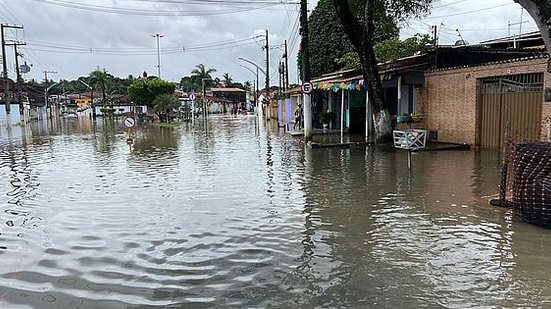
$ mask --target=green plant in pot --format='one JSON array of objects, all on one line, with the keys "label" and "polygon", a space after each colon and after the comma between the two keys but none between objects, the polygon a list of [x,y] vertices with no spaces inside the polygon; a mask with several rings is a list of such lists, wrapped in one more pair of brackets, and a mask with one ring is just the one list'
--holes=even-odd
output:
[{"label": "green plant in pot", "polygon": [[328,111],[322,111],[319,116],[319,121],[323,124],[324,128],[328,126],[328,125],[331,121],[333,116],[333,113]]}]

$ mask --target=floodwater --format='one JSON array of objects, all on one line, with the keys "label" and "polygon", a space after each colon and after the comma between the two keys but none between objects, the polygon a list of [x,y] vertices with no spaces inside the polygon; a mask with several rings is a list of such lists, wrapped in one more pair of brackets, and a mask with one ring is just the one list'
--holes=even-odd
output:
[{"label": "floodwater", "polygon": [[199,122],[193,129],[185,125],[179,128],[139,127],[134,134],[134,148],[130,150],[122,123],[71,119],[0,130],[0,308],[384,308],[551,307],[551,232],[520,221],[510,210],[490,207],[487,200],[497,192],[497,154],[493,151],[424,152],[413,154],[413,170],[408,172],[406,154],[386,147],[339,149],[311,149],[275,130],[262,127],[257,135],[254,116],[212,117],[206,127]]}]

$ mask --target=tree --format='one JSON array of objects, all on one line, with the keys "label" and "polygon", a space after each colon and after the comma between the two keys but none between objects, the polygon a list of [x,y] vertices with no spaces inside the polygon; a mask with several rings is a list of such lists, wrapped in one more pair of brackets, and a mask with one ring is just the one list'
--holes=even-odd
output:
[{"label": "tree", "polygon": [[205,79],[212,79],[212,77],[211,73],[217,72],[215,71],[217,70],[213,68],[209,68],[207,69],[204,64],[198,64],[197,66],[196,64],[196,69],[192,70],[191,74],[200,80]]},{"label": "tree", "polygon": [[198,92],[202,91],[202,84],[203,84],[202,80],[205,79],[205,85],[209,86],[213,84],[212,75],[217,70],[213,68],[208,68],[203,64],[198,64],[194,70],[193,69],[190,76],[181,77],[180,85],[185,91]]},{"label": "tree", "polygon": [[234,82],[232,77],[228,74],[230,73],[224,73],[222,77],[222,83],[223,83],[225,87],[232,87]]},{"label": "tree", "polygon": [[[94,87],[99,87],[99,88],[102,92],[102,105],[105,105],[106,101],[106,90],[111,78],[106,69],[100,69],[98,66],[97,69],[91,72],[89,76],[89,80],[90,84]],[[112,107],[112,101],[111,103],[111,109]]]},{"label": "tree", "polygon": [[[531,16],[534,20],[540,31],[547,51],[547,53],[551,55],[551,0],[512,0],[521,5]],[[547,70],[551,73],[551,58],[548,61],[548,66]]]},{"label": "tree", "polygon": [[[377,43],[374,48],[376,58],[378,63],[390,61],[406,57],[412,56],[418,53],[426,53],[429,49],[429,45],[432,41],[429,35],[416,34],[415,36],[408,38],[403,41],[396,37]],[[345,69],[357,69],[361,68],[359,57],[356,52],[350,52],[335,61]]]},{"label": "tree", "polygon": [[[427,13],[430,9],[433,0],[333,0],[336,11],[347,35],[359,56],[363,77],[366,82],[370,99],[372,103],[375,132],[375,137],[376,141],[388,140],[391,136],[391,121],[384,95],[381,81],[379,76],[374,48],[375,26],[375,15],[378,7],[382,6],[387,13],[397,22],[402,22],[411,16],[419,16]],[[362,9],[356,10],[352,10],[358,7]],[[363,12],[363,14],[356,14],[359,12]]]},{"label": "tree", "polygon": [[158,115],[161,122],[165,120],[169,121],[170,112],[177,108],[179,103],[178,100],[174,94],[165,93],[159,95],[152,101],[153,109]]},{"label": "tree", "polygon": [[150,80],[146,79],[141,79],[135,81],[128,89],[128,93],[132,101],[137,105],[147,106],[154,109],[153,102],[157,96],[164,94],[174,94],[175,84],[165,81],[158,79],[154,79]]},{"label": "tree", "polygon": [[250,91],[252,88],[252,83],[249,81],[247,81],[242,84],[242,88],[240,87],[238,88],[243,89],[247,91]]},{"label": "tree", "polygon": [[[336,60],[341,58],[346,54],[354,51],[354,47],[350,40],[347,36],[337,14],[332,0],[320,0],[315,8],[309,18],[309,37],[310,67],[312,76],[319,76],[342,69],[342,66]],[[375,17],[375,25],[374,42],[377,43],[393,37],[398,36],[399,31],[393,19],[385,13],[380,5]],[[353,5],[352,11],[360,10],[358,5]]]}]

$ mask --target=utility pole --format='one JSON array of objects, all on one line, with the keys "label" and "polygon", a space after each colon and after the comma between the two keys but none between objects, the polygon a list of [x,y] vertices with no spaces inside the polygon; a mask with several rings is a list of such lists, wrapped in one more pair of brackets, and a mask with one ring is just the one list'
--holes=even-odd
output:
[{"label": "utility pole", "polygon": [[18,104],[20,105],[20,109],[22,109],[22,98],[21,89],[22,79],[21,77],[19,63],[18,59],[21,55],[18,51],[18,46],[23,46],[27,44],[25,43],[21,43],[15,42],[10,44],[6,44],[6,46],[13,46],[14,48],[15,59],[16,73],[16,81],[18,93],[17,98],[18,96]]},{"label": "utility pole", "polygon": [[157,41],[157,54],[158,66],[157,64],[158,72],[158,76],[160,80],[161,78],[161,66],[160,49],[160,38],[164,37],[165,36],[158,33],[154,34],[156,35],[152,35],[152,37],[156,37]]},{"label": "utility pole", "polygon": [[278,76],[279,84],[278,91],[281,99],[282,93],[283,95],[282,86],[283,82],[282,81],[283,72],[282,71],[282,62],[280,61],[278,65]]},{"label": "utility pole", "polygon": [[266,38],[265,36],[266,43],[265,47],[266,53],[266,82],[265,80],[266,86],[266,90],[269,94],[270,82],[270,70],[269,51],[269,32],[270,31],[266,30]]},{"label": "utility pole", "polygon": [[0,31],[2,50],[3,76],[4,98],[6,113],[9,114],[11,110],[11,106],[9,90],[9,85],[7,65],[6,45],[4,31],[6,28],[17,29],[23,29],[23,26],[12,25],[4,24],[0,24]]},{"label": "utility pole", "polygon": [[[48,91],[50,87],[48,87],[48,74],[56,74],[59,72],[53,71],[43,71],[45,77],[44,96],[46,112],[48,115]],[[51,112],[50,110],[49,116],[51,117]]]},{"label": "utility pole", "polygon": [[287,91],[289,87],[289,73],[288,54],[288,49],[287,40],[285,40],[285,52],[284,56],[285,60],[285,85],[284,87]]},{"label": "utility pole", "polygon": [[432,26],[433,34],[433,47],[436,48],[438,47],[438,33],[437,29],[438,29],[436,25],[434,25]]},{"label": "utility pole", "polygon": [[[309,53],[308,21],[307,10],[308,5],[307,0],[301,0],[301,19],[302,50],[303,60],[302,64],[303,74],[303,83],[310,82],[311,78],[310,72]],[[312,110],[311,95],[304,93],[304,136],[305,140],[311,140],[313,132],[312,115]]]}]

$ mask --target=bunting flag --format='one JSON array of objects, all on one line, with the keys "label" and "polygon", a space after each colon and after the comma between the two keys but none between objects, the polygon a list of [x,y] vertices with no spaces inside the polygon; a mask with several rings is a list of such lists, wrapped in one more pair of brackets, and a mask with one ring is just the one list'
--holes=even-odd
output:
[{"label": "bunting flag", "polygon": [[313,83],[313,88],[317,90],[321,90],[338,92],[340,90],[346,90],[351,91],[353,90],[358,91],[367,90],[367,82],[366,84],[362,78],[361,80],[357,80],[348,82],[325,82],[327,83],[321,82]]}]

